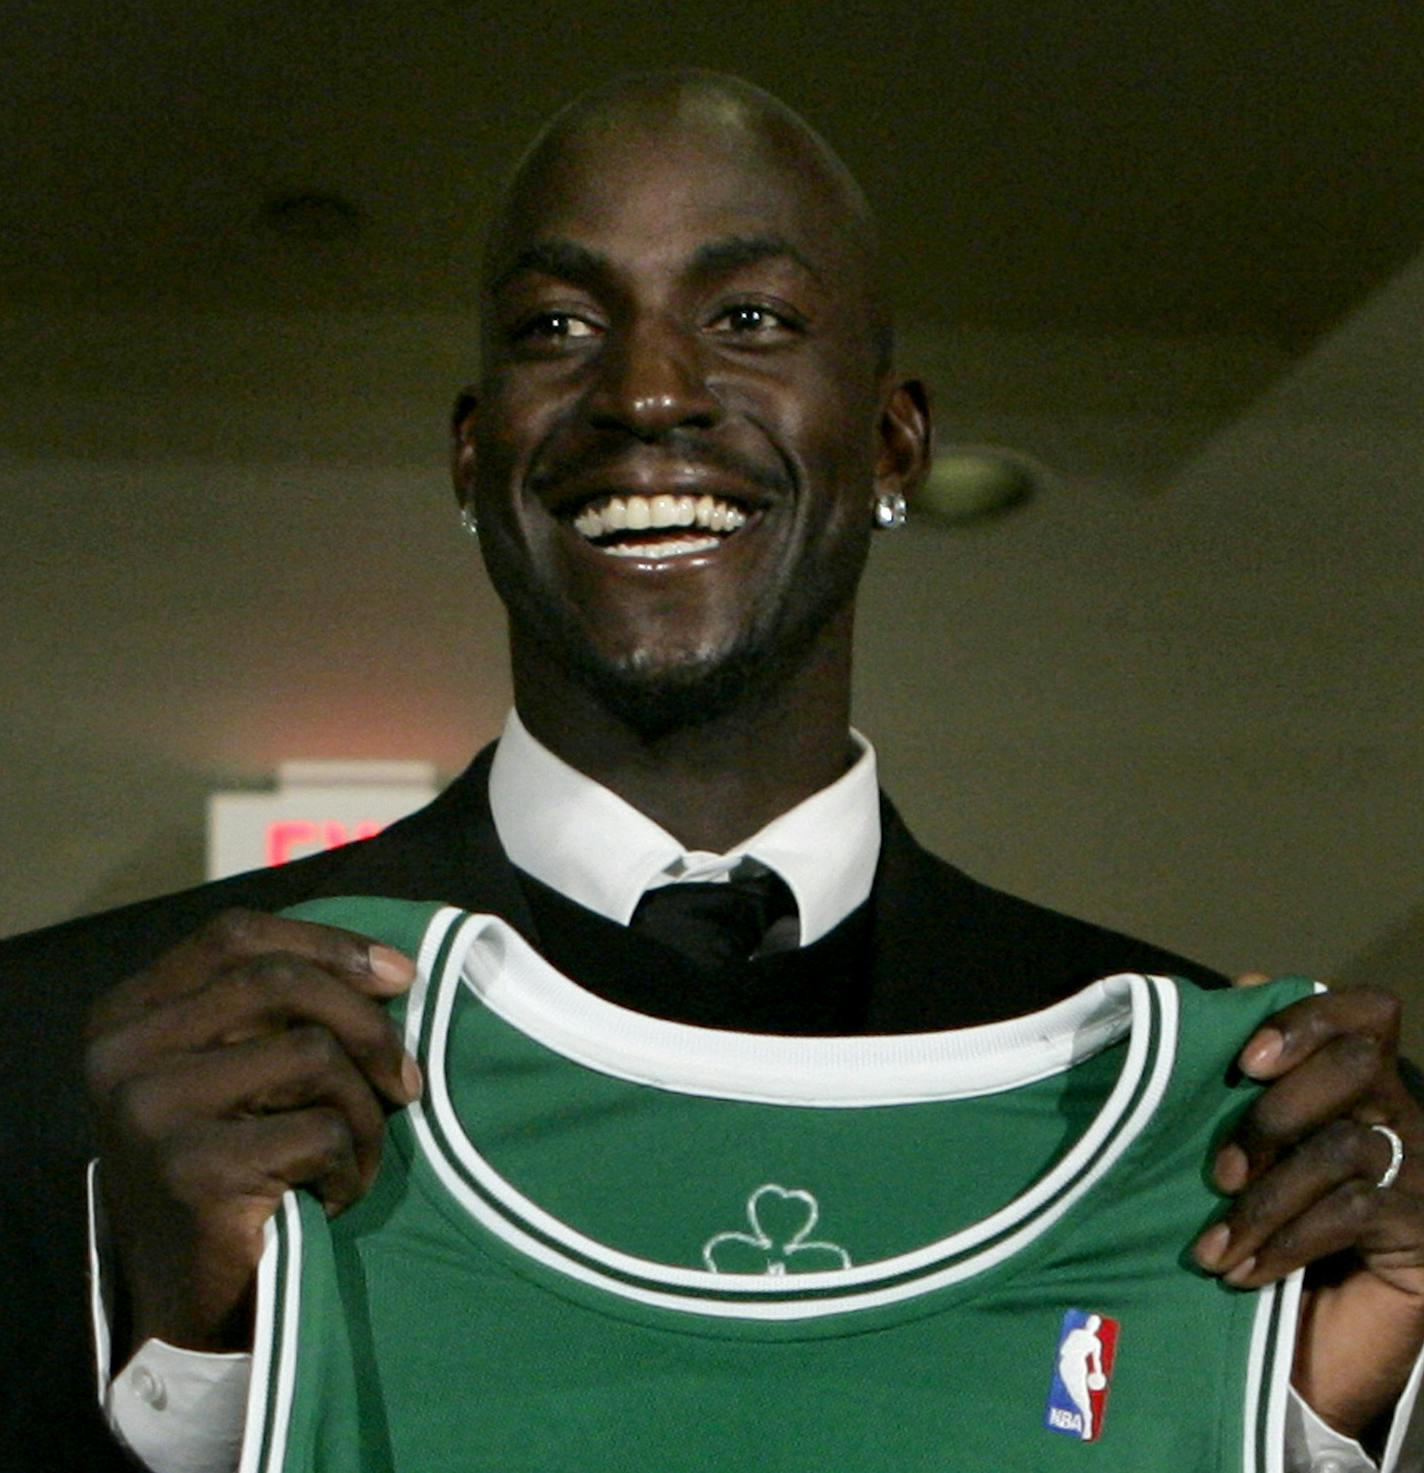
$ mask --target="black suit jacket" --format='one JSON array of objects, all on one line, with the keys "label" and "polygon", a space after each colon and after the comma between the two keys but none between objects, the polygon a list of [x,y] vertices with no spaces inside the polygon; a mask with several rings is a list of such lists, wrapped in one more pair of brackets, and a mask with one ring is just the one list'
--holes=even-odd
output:
[{"label": "black suit jacket", "polygon": [[[83,1020],[93,1000],[227,906],[269,911],[317,897],[357,893],[439,901],[503,916],[566,970],[577,973],[585,935],[627,936],[589,913],[539,911],[547,934],[541,935],[527,885],[503,855],[489,814],[487,779],[492,749],[485,749],[463,776],[426,808],[363,843],[0,942],[0,972],[5,1009],[0,1036],[0,1095],[4,1169],[0,1189],[0,1324],[0,1465],[12,1470],[117,1470],[128,1466],[109,1439],[97,1407],[87,1308],[84,1177],[94,1147],[82,1097]],[[1217,986],[1222,978],[1180,957],[982,886],[917,846],[889,803],[883,803],[883,845],[867,919],[870,965],[859,1025],[869,1032],[901,1032],[965,1026],[1021,1014],[1070,994],[1100,976],[1120,971],[1170,972]]]}]

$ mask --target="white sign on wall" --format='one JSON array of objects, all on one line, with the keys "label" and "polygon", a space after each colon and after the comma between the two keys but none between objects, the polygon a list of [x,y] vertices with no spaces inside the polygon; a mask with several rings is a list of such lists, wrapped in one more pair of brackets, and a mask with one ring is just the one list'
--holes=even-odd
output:
[{"label": "white sign on wall", "polygon": [[419,762],[369,761],[324,762],[295,761],[279,764],[277,789],[267,792],[220,792],[209,795],[207,877],[213,879],[276,864],[372,836],[388,824],[429,802],[438,790],[433,765]]}]

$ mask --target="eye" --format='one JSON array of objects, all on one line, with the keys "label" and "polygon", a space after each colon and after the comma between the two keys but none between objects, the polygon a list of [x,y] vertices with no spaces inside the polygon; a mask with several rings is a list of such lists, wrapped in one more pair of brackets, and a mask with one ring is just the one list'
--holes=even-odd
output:
[{"label": "eye", "polygon": [[522,322],[516,330],[515,337],[520,340],[549,343],[558,343],[571,340],[590,338],[596,335],[598,328],[590,321],[567,311],[547,310],[536,314]]},{"label": "eye", "polygon": [[797,324],[785,313],[756,302],[741,302],[725,308],[708,324],[711,331],[741,336],[764,336],[775,332],[793,329]]}]

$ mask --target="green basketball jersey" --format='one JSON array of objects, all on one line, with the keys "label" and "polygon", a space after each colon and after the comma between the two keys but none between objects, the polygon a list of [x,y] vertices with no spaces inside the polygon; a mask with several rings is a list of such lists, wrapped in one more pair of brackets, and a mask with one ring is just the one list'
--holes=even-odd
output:
[{"label": "green basketball jersey", "polygon": [[1194,1270],[1187,1246],[1223,1206],[1205,1178],[1212,1146],[1256,1091],[1230,1064],[1255,1025],[1312,988],[1303,980],[1215,993],[1163,978],[1118,975],[1040,1013],[992,1025],[934,1033],[837,1038],[752,1035],[680,1025],[618,1008],[560,975],[502,920],[435,905],[363,898],[308,903],[289,913],[369,934],[418,957],[417,985],[392,1007],[425,1074],[424,1098],[393,1117],[373,1190],[331,1222],[307,1193],[289,1193],[268,1226],[241,1473],[390,1470],[414,1473],[699,1473],[727,1469],[873,1473],[1084,1469],[1270,1473],[1279,1467],[1300,1277],[1258,1292],[1237,1292]]}]

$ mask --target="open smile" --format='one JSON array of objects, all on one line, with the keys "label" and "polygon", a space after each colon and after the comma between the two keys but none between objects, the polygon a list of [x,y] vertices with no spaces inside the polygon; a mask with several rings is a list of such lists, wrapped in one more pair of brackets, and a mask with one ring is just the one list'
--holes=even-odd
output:
[{"label": "open smile", "polygon": [[649,495],[601,495],[583,504],[571,520],[572,528],[590,545],[608,556],[659,561],[678,557],[711,553],[757,518],[757,511],[733,500],[708,494],[660,493]]}]

